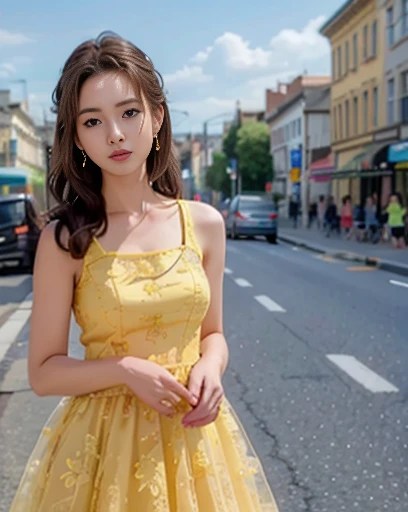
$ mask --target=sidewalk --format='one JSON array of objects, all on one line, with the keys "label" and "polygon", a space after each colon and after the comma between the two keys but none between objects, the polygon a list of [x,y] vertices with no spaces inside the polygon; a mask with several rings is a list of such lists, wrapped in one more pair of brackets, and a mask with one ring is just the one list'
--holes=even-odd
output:
[{"label": "sidewalk", "polygon": [[398,250],[393,248],[390,243],[386,243],[372,244],[368,242],[358,242],[354,240],[345,240],[339,235],[334,233],[328,238],[314,226],[310,230],[299,226],[296,230],[289,219],[281,218],[279,222],[278,238],[282,241],[323,254],[327,254],[335,258],[350,261],[356,261],[375,266],[381,269],[385,270],[408,277],[408,249]]}]

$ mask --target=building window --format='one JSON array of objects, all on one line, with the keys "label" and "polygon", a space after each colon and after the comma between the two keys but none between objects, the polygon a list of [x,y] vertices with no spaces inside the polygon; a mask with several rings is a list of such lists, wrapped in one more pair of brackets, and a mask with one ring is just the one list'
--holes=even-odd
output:
[{"label": "building window", "polygon": [[408,0],[402,0],[402,36],[405,36],[408,32]]},{"label": "building window", "polygon": [[298,136],[301,136],[302,134],[301,118],[299,118],[298,121]]},{"label": "building window", "polygon": [[365,134],[368,130],[368,91],[365,91],[363,94],[363,130]]},{"label": "building window", "polygon": [[405,124],[408,124],[408,71],[405,71],[405,72],[401,74],[401,122]]},{"label": "building window", "polygon": [[334,140],[336,141],[338,140],[337,133],[338,135],[337,126],[337,109],[335,106],[333,109],[333,128]]},{"label": "building window", "polygon": [[332,52],[332,77],[333,81],[336,80],[336,59],[335,61],[336,54],[334,50]]},{"label": "building window", "polygon": [[345,44],[345,73],[347,74],[349,70],[349,41],[346,41]]},{"label": "building window", "polygon": [[342,105],[339,105],[338,108],[339,134],[339,139],[342,140],[343,138],[343,118]]},{"label": "building window", "polygon": [[387,121],[389,125],[393,124],[394,122],[394,104],[395,88],[395,84],[394,79],[389,79],[387,85]]},{"label": "building window", "polygon": [[342,50],[340,45],[337,50],[337,62],[338,68],[337,77],[340,78],[342,77]]},{"label": "building window", "polygon": [[350,134],[350,111],[349,100],[346,100],[345,103],[345,137],[348,138],[349,138]]},{"label": "building window", "polygon": [[373,92],[373,127],[377,127],[378,125],[378,87],[374,87]]},{"label": "building window", "polygon": [[393,7],[389,7],[386,12],[387,36],[388,35],[387,40],[388,38],[388,46],[393,46],[394,44],[394,28],[393,11]]},{"label": "building window", "polygon": [[355,97],[353,101],[353,112],[354,120],[353,127],[354,135],[358,135],[359,127],[358,119],[359,121],[358,113],[359,115],[358,108],[358,97]]},{"label": "building window", "polygon": [[358,35],[356,32],[353,37],[353,69],[356,70],[357,70],[358,66]]},{"label": "building window", "polygon": [[375,20],[372,25],[372,55],[374,58],[377,54],[377,21]]},{"label": "building window", "polygon": [[365,25],[363,29],[363,56],[364,62],[368,57],[368,25]]}]

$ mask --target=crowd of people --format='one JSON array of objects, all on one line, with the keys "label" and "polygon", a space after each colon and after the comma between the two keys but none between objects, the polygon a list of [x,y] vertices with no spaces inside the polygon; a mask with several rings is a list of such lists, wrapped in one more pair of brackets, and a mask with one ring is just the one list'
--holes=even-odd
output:
[{"label": "crowd of people", "polygon": [[391,239],[393,247],[401,249],[405,247],[408,241],[408,213],[403,204],[402,196],[398,193],[392,193],[387,204],[384,208],[379,205],[377,194],[374,193],[360,204],[354,205],[350,195],[343,196],[340,208],[336,204],[333,196],[320,196],[318,202],[311,206],[309,213],[309,228],[315,220],[318,226],[328,238],[334,233],[342,235],[347,239],[355,239],[359,241],[368,241],[374,243]]}]

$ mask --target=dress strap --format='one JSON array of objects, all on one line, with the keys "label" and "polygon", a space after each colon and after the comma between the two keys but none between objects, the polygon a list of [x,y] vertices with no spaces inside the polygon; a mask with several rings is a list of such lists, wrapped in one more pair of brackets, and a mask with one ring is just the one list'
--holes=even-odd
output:
[{"label": "dress strap", "polygon": [[199,254],[202,260],[202,251],[195,234],[193,218],[191,212],[189,201],[183,200],[179,200],[180,210],[182,218],[183,238],[183,244],[193,249]]}]

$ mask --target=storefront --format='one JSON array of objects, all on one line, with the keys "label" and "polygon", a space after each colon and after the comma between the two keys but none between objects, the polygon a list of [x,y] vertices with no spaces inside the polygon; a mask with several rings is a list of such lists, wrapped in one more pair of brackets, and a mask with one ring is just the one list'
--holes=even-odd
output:
[{"label": "storefront", "polygon": [[400,192],[403,198],[404,204],[408,204],[408,140],[405,140],[389,146],[388,151],[388,161],[389,167],[393,169],[392,189],[390,191]]}]

